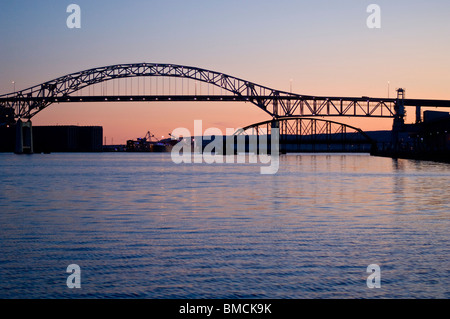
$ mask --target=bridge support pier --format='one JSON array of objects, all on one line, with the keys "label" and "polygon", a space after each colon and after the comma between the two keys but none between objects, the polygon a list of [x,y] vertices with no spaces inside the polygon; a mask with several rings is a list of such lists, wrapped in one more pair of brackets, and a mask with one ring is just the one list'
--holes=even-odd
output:
[{"label": "bridge support pier", "polygon": [[[279,121],[276,120],[274,117],[271,123],[271,136],[272,134],[273,129],[278,129],[279,131],[279,138],[278,142],[279,142],[278,150],[280,154],[286,154],[286,141],[283,139],[284,135],[282,131],[282,128],[280,128],[280,124]],[[270,143],[270,151],[271,153],[273,149],[276,148],[276,145],[272,145],[272,143]],[[272,141],[273,141],[272,137],[271,140]]]},{"label": "bridge support pier", "polygon": [[395,115],[393,124],[392,135],[392,141],[393,151],[396,152],[399,150],[399,133],[403,131],[404,129],[404,124],[405,110],[404,101],[405,93],[404,89],[401,88],[397,90],[397,98],[395,106]]},{"label": "bridge support pier", "polygon": [[418,124],[422,122],[421,111],[421,106],[416,106],[416,124]]},{"label": "bridge support pier", "polygon": [[32,154],[33,152],[33,142],[32,129],[32,125],[31,121],[23,122],[19,119],[16,124],[16,138],[15,153],[18,154]]}]

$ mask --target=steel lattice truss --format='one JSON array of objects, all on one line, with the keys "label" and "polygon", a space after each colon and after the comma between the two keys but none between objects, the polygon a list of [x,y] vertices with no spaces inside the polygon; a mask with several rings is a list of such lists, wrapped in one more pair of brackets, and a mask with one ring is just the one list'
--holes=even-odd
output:
[{"label": "steel lattice truss", "polygon": [[237,131],[234,135],[271,135],[272,128],[279,128],[280,142],[294,142],[298,144],[306,143],[311,144],[373,144],[374,142],[369,136],[360,129],[349,125],[327,120],[314,118],[296,117],[285,117],[253,124],[245,127]]},{"label": "steel lattice truss", "polygon": [[[395,117],[395,99],[380,99],[364,97],[360,98],[320,97],[300,95],[276,90],[221,73],[199,68],[172,64],[141,63],[139,64],[121,64],[91,69],[63,76],[27,89],[0,96],[0,117],[6,114],[13,115],[15,119],[29,119],[48,106],[53,103],[70,102],[131,101],[249,101],[275,118],[290,116],[352,116]],[[157,96],[153,95],[107,96],[76,96],[74,93],[82,89],[95,84],[115,79],[135,77],[156,77],[158,76],[184,78],[204,82],[218,87],[228,92],[228,95],[167,95]]]}]

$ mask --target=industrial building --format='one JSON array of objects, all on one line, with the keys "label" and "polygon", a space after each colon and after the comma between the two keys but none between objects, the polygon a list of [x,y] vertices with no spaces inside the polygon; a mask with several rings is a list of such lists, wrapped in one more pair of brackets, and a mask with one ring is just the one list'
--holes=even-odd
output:
[{"label": "industrial building", "polygon": [[[31,138],[33,140],[31,153],[69,152],[102,152],[103,128],[100,126],[71,126],[33,126]],[[16,125],[0,126],[0,152],[15,152],[16,148],[16,139],[17,129]]]},{"label": "industrial building", "polygon": [[396,158],[400,158],[446,162],[450,162],[450,113],[446,112],[432,111],[423,111],[423,120],[419,116],[417,123],[405,125],[404,131],[399,135],[399,142],[397,150],[392,149],[392,144],[388,143],[372,153],[372,155],[385,156]]}]

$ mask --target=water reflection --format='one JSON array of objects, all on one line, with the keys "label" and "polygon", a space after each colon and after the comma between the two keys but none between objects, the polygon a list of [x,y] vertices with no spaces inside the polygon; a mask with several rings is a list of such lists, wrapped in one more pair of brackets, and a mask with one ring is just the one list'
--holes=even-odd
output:
[{"label": "water reflection", "polygon": [[[230,298],[294,298],[449,297],[448,229],[450,217],[446,189],[450,175],[448,164],[387,159],[355,154],[307,154],[281,156],[278,175],[260,175],[257,164],[173,164],[168,154],[61,154],[25,157],[0,154],[0,232],[1,240],[0,297],[59,297]],[[74,262],[80,265],[85,275],[81,291],[67,291],[65,267]],[[366,266],[373,263],[381,265],[383,281],[381,290],[369,290],[366,286]]]}]

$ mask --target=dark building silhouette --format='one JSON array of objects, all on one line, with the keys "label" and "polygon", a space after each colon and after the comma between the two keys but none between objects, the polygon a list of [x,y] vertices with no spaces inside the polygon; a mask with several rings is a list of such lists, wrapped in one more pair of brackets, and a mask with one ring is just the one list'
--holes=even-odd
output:
[{"label": "dark building silhouette", "polygon": [[393,149],[391,144],[387,143],[371,154],[373,155],[386,156],[396,158],[400,158],[446,162],[450,162],[450,115],[448,112],[426,111],[423,114],[423,121],[415,124],[409,124],[404,126],[404,131],[399,136],[399,140],[398,149]]},{"label": "dark building silhouette", "polygon": [[[102,152],[103,128],[99,126],[33,126],[32,130],[33,134],[33,149],[34,153],[51,152]],[[14,125],[0,127],[0,152],[14,152],[15,148],[16,134],[16,130]]]}]

